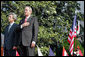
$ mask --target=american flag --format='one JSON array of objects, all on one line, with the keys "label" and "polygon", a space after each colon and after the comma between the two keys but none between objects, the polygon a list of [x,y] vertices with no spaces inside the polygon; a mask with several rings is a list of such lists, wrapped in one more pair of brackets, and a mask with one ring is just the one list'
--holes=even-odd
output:
[{"label": "american flag", "polygon": [[71,54],[72,55],[73,55],[73,51],[74,41],[74,37],[76,37],[76,16],[75,14],[72,26],[70,29],[69,38],[68,36],[68,41],[70,45],[69,49]]},{"label": "american flag", "polygon": [[78,21],[78,25],[77,32],[77,36],[80,32],[80,21]]}]

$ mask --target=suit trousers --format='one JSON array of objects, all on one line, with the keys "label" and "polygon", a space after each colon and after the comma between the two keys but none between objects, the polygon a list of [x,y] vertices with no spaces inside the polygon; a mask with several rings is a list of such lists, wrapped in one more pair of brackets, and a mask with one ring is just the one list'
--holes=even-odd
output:
[{"label": "suit trousers", "polygon": [[26,46],[25,49],[27,52],[24,54],[27,56],[34,56],[34,49],[36,48],[31,48],[30,46]]},{"label": "suit trousers", "polygon": [[35,50],[35,48],[31,48],[30,46],[25,46],[21,45],[19,46],[21,50],[19,51],[18,51],[21,56],[34,56]]},{"label": "suit trousers", "polygon": [[11,49],[7,50],[8,49],[4,48],[4,56],[16,56],[16,50]]}]

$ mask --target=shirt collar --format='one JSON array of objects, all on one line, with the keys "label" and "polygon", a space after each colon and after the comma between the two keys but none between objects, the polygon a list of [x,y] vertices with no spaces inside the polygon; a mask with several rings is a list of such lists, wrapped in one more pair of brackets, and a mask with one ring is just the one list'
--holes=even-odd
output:
[{"label": "shirt collar", "polygon": [[27,19],[31,16],[30,15],[26,17],[28,18]]},{"label": "shirt collar", "polygon": [[15,22],[13,22],[9,24],[12,26]]}]

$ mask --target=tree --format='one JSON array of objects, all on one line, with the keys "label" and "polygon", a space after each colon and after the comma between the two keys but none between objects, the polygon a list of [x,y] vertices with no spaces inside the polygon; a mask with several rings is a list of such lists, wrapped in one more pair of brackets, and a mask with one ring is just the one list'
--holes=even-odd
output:
[{"label": "tree", "polygon": [[[69,45],[66,40],[67,40],[71,25],[72,25],[73,17],[75,14],[75,10],[78,9],[79,11],[80,7],[79,7],[80,5],[76,2],[78,1],[1,1],[1,21],[2,19],[1,23],[2,27],[1,28],[1,32],[4,32],[4,29],[8,23],[7,16],[8,13],[11,12],[15,12],[18,16],[18,18],[16,22],[18,24],[20,20],[24,17],[24,9],[25,5],[30,5],[32,7],[33,11],[32,15],[35,16],[37,16],[39,24],[39,28],[38,39],[37,45],[40,47],[44,47],[42,48],[41,48],[44,55],[48,55],[48,50],[49,50],[48,46],[50,45],[54,46],[52,48],[56,55],[57,57],[57,54],[58,53],[60,53],[58,52],[55,51],[57,50],[56,47],[60,49],[59,51],[62,53],[62,50],[59,48],[63,48],[62,47],[63,44],[66,48],[68,50]],[[79,12],[78,14],[77,12],[77,19],[79,20],[83,20],[84,22],[84,17],[81,16],[85,16]],[[59,54],[58,56],[61,56],[62,54]]]}]

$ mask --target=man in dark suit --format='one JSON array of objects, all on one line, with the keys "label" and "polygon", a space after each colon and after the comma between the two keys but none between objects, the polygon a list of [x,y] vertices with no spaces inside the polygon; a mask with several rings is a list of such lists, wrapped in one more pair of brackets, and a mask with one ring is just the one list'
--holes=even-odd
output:
[{"label": "man in dark suit", "polygon": [[24,55],[29,56],[34,56],[35,46],[37,40],[38,30],[38,22],[36,17],[31,16],[32,10],[33,9],[29,6],[26,6],[25,9],[25,18],[21,20],[18,27],[17,28],[18,31],[21,31],[21,36],[20,34],[21,39],[21,43],[23,47],[22,46],[22,50],[24,54]]},{"label": "man in dark suit", "polygon": [[11,12],[10,14],[9,12],[8,20],[10,24],[6,26],[4,33],[4,56],[16,56],[16,51],[12,49],[15,48],[17,47],[15,47],[17,43],[16,42],[16,35],[15,28],[19,25],[15,24],[14,20],[15,21],[17,19],[17,15],[16,14]]}]

